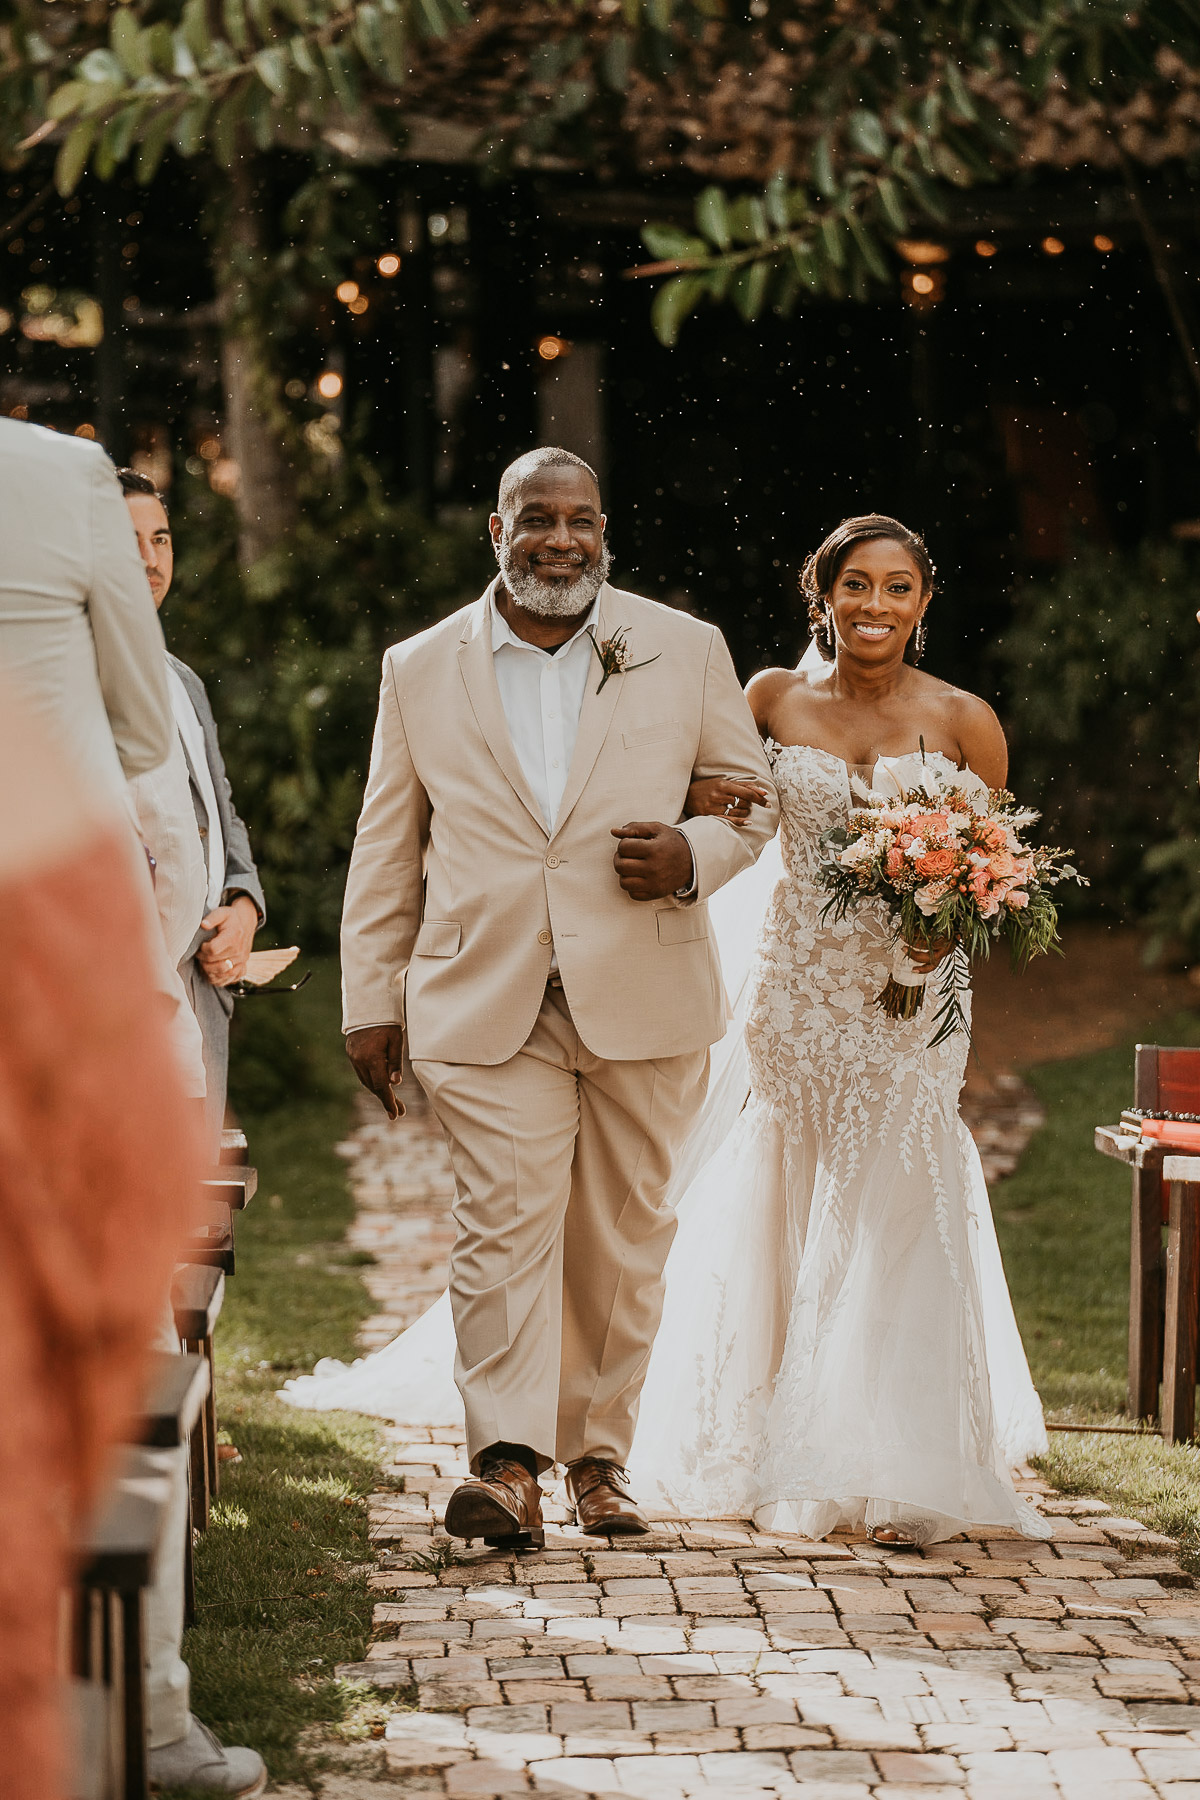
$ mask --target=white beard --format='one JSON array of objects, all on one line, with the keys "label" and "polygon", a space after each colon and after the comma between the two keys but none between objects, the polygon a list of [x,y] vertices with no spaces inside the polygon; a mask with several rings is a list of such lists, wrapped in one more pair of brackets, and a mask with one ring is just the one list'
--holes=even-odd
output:
[{"label": "white beard", "polygon": [[606,544],[596,565],[581,567],[575,577],[547,582],[531,570],[522,570],[515,565],[507,537],[503,536],[497,553],[501,576],[511,598],[525,610],[542,618],[570,617],[584,613],[593,603],[611,568],[611,554]]}]

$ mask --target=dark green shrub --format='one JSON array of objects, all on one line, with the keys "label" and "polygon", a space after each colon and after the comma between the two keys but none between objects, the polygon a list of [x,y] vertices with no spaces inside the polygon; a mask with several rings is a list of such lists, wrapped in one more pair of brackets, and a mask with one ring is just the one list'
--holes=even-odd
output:
[{"label": "dark green shrub", "polygon": [[1148,952],[1200,953],[1200,801],[1197,796],[1197,754],[1200,749],[1200,555],[1188,545],[1148,545],[1132,553],[1082,551],[1057,575],[1032,582],[1017,596],[1014,621],[998,646],[1007,688],[1006,718],[1011,729],[1014,791],[1045,811],[1045,837],[1074,847],[1080,869],[1093,883],[1081,900],[1148,927]]},{"label": "dark green shrub", "polygon": [[237,569],[233,509],[200,481],[184,476],[172,501],[177,577],[163,614],[168,644],[206,680],[238,809],[247,821],[265,886],[273,941],[300,940],[309,952],[335,942],[345,874],[367,768],[383,649],[479,594],[495,566],[480,517],[453,528],[436,525],[411,507],[388,500],[368,471],[352,463],[331,487],[309,499],[299,528],[246,577]]}]

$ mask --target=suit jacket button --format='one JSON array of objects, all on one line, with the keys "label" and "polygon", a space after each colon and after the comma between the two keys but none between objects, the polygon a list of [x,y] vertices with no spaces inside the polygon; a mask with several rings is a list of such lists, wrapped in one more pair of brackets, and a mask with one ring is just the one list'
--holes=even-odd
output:
[{"label": "suit jacket button", "polygon": [[538,942],[543,945],[548,945],[553,942],[551,931],[543,929],[538,934]]},{"label": "suit jacket button", "polygon": [[546,866],[551,869],[555,869],[560,865],[560,860],[557,855],[551,854],[545,858]]}]

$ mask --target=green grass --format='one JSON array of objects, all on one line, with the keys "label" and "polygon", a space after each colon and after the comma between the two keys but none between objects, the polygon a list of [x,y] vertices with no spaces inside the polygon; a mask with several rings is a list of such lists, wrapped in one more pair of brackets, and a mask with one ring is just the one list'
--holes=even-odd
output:
[{"label": "green grass", "polygon": [[[1091,1144],[1095,1125],[1114,1122],[1132,1099],[1134,1039],[1116,1048],[1025,1072],[1046,1110],[1046,1123],[1032,1141],[1015,1175],[994,1189],[993,1206],[1012,1297],[1034,1377],[1049,1418],[1069,1423],[1124,1423],[1128,1302],[1130,1177],[1126,1167],[1101,1157]],[[1200,1569],[1200,1451],[1147,1437],[1052,1433],[1050,1453],[1039,1464],[1047,1478],[1068,1492],[1096,1494],[1119,1511],[1181,1540],[1188,1565]],[[1200,1043],[1200,1015],[1185,1013],[1156,1024],[1142,1036],[1151,1042]]]},{"label": "green grass", "polygon": [[339,1036],[336,964],[317,958],[312,981],[295,997],[242,1002],[237,1021],[230,1095],[245,1125],[260,1181],[258,1194],[237,1224],[237,1271],[229,1282],[218,1334],[218,1400],[221,1428],[239,1447],[244,1462],[225,1470],[211,1526],[196,1549],[197,1619],[185,1638],[184,1655],[191,1668],[193,1711],[225,1741],[257,1748],[276,1781],[304,1779],[319,1763],[301,1745],[305,1728],[326,1725],[342,1736],[368,1735],[379,1707],[368,1689],[335,1680],[335,1664],[362,1659],[370,1623],[366,1496],[381,1485],[378,1429],[360,1416],[296,1412],[275,1398],[285,1376],[308,1369],[322,1356],[352,1357],[356,1325],[373,1308],[355,1266],[363,1260],[340,1247],[353,1210],[342,1161],[333,1150],[350,1126],[356,1085]]}]

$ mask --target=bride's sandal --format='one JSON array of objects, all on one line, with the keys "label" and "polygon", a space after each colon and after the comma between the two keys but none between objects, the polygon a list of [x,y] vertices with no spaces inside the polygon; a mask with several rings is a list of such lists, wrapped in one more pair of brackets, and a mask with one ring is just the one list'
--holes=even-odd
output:
[{"label": "bride's sandal", "polygon": [[915,1534],[901,1526],[886,1523],[871,1526],[867,1530],[866,1535],[869,1542],[877,1547],[889,1550],[914,1551],[921,1547],[920,1542]]}]

